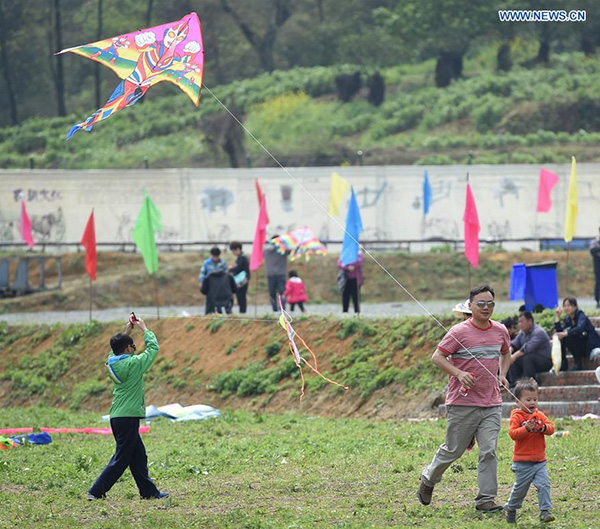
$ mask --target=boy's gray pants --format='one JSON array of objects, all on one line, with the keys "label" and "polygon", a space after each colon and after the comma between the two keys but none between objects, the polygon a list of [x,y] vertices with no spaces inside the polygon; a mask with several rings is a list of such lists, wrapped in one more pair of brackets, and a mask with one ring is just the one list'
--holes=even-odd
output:
[{"label": "boy's gray pants", "polygon": [[515,482],[511,491],[510,497],[505,506],[507,510],[515,510],[521,507],[532,482],[538,491],[538,502],[540,511],[551,510],[552,507],[550,493],[551,488],[549,476],[547,470],[546,461],[540,462],[534,462],[514,461],[511,469],[515,474]]},{"label": "boy's gray pants", "polygon": [[493,500],[497,493],[497,462],[496,455],[497,441],[501,426],[501,406],[485,407],[463,406],[452,405],[447,407],[447,421],[446,440],[438,449],[430,465],[423,470],[420,480],[426,485],[433,486],[440,482],[445,471],[454,461],[460,458],[473,438],[475,436],[479,449],[478,476],[479,492],[475,499],[476,505],[481,505],[488,501]]}]

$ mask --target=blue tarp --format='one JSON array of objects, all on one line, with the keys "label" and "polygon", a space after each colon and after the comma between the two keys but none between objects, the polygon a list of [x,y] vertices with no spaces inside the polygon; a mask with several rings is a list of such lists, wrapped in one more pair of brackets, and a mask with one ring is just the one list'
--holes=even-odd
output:
[{"label": "blue tarp", "polygon": [[558,304],[558,290],[556,268],[558,263],[554,261],[538,263],[528,265],[521,263],[513,265],[510,278],[510,300],[524,300],[526,309],[531,310],[537,305],[541,305],[545,308],[555,308]]}]

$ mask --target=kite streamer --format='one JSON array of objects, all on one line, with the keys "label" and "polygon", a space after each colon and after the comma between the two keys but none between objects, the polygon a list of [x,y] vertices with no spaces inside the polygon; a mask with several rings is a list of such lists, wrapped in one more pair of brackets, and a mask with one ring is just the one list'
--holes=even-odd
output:
[{"label": "kite streamer", "polygon": [[305,260],[309,262],[311,255],[326,255],[327,253],[325,248],[319,239],[315,237],[311,230],[307,227],[301,227],[272,239],[271,243],[275,245],[278,252],[282,254],[290,251],[289,260],[294,261],[304,256]]},{"label": "kite streamer", "polygon": [[[279,323],[287,333],[289,347],[294,359],[294,361],[300,372],[301,379],[302,383],[300,400],[304,398],[305,381],[302,367],[302,363],[310,369],[329,383],[339,386],[347,391],[348,387],[338,383],[324,376],[318,369],[318,365],[316,356],[300,335],[298,335],[291,325],[292,318],[283,308],[281,296],[279,298],[279,304],[281,312]],[[301,356],[297,345],[295,341],[297,337],[304,347],[310,353],[313,364]]]}]

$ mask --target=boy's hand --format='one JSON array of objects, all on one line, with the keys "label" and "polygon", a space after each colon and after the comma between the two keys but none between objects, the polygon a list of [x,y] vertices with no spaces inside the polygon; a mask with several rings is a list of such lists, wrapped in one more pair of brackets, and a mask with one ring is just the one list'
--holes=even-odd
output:
[{"label": "boy's hand", "polygon": [[145,323],[142,319],[138,317],[136,324],[137,328],[138,326],[142,332],[145,332],[147,329],[147,327]]},{"label": "boy's hand", "polygon": [[133,327],[131,323],[132,322],[128,320],[128,321],[126,325],[126,334],[129,335],[131,334]]},{"label": "boy's hand", "polygon": [[531,433],[534,432],[535,426],[535,419],[532,418],[525,424],[526,430]]}]

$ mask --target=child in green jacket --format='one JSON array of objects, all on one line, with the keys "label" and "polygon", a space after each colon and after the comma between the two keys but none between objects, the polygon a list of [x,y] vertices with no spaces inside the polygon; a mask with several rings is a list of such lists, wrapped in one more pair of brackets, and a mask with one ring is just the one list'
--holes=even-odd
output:
[{"label": "child in green jacket", "polygon": [[[89,490],[88,500],[102,499],[129,466],[138,487],[140,495],[143,499],[161,499],[169,496],[169,492],[160,492],[148,475],[146,451],[139,432],[140,419],[145,417],[145,406],[143,376],[152,364],[159,350],[159,345],[153,332],[147,328],[143,320],[132,317],[127,324],[125,333],[117,333],[110,339],[111,352],[106,363],[107,372],[114,384],[112,405],[110,411],[110,423],[116,443],[115,453],[104,470]],[[144,334],[145,349],[143,353],[135,355],[136,346],[130,335],[134,326],[139,328]]]}]

